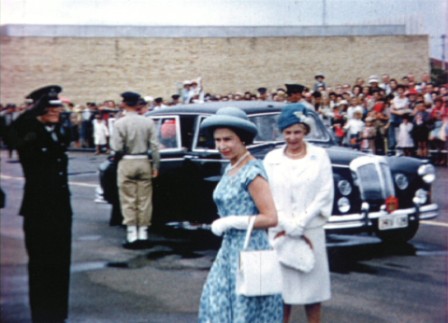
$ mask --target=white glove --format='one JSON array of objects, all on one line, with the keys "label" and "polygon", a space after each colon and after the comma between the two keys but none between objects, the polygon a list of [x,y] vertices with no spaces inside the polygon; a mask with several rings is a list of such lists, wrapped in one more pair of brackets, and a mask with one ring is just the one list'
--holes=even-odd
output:
[{"label": "white glove", "polygon": [[298,223],[292,219],[279,219],[279,224],[282,229],[283,227],[283,229],[288,236],[296,237],[300,237],[304,234],[305,228],[301,223]]},{"label": "white glove", "polygon": [[247,229],[247,228],[249,224],[249,216],[241,216],[229,215],[231,216],[226,216],[218,219],[213,222],[211,226],[211,229],[214,234],[218,236],[222,236],[224,232],[228,230],[233,228],[234,229],[243,230]]}]

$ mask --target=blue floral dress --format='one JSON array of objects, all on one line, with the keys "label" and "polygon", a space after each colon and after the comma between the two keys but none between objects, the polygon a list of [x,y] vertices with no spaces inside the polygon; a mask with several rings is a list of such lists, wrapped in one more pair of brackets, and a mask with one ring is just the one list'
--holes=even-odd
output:
[{"label": "blue floral dress", "polygon": [[[221,247],[211,268],[200,299],[199,318],[199,323],[269,323],[282,322],[283,316],[282,300],[281,295],[277,295],[257,297],[248,297],[237,295],[235,289],[237,268],[239,253],[243,246],[246,230],[231,229],[224,233]],[[218,209],[218,214],[222,217],[230,215],[253,215],[260,214],[248,190],[249,184],[258,176],[267,177],[261,161],[252,159],[233,176],[228,175],[229,167],[215,189],[213,197]],[[270,249],[266,230],[254,230],[251,237],[249,248],[255,250]]]}]

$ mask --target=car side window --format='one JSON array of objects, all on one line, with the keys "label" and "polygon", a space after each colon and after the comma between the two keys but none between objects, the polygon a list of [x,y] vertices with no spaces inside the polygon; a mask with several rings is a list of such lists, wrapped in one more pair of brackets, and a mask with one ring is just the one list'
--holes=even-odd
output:
[{"label": "car side window", "polygon": [[210,135],[205,131],[200,129],[200,124],[204,121],[205,117],[200,117],[198,124],[198,127],[197,134],[194,147],[198,150],[208,150],[212,149],[212,150],[216,149],[214,140],[212,136]]},{"label": "car side window", "polygon": [[174,117],[164,117],[160,118],[152,118],[156,126],[158,139],[160,144],[160,150],[167,150],[180,149],[180,134],[179,123],[178,118]]}]

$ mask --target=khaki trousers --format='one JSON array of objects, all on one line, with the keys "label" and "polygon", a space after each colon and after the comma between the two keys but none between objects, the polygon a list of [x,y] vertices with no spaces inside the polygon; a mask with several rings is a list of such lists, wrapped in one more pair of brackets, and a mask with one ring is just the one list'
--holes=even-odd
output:
[{"label": "khaki trousers", "polygon": [[123,224],[127,226],[150,226],[152,214],[152,186],[151,163],[146,157],[145,159],[124,159],[120,160],[118,167],[117,182],[122,213],[124,218]]}]

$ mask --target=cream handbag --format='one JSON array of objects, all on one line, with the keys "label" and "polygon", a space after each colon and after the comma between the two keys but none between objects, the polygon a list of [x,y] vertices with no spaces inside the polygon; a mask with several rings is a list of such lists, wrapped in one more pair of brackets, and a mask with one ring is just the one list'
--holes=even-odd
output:
[{"label": "cream handbag", "polygon": [[311,271],[314,267],[315,263],[315,259],[314,252],[302,236],[297,238],[286,236],[280,236],[282,237],[275,238],[273,242],[273,248],[277,253],[279,261],[282,265],[307,273]]},{"label": "cream handbag", "polygon": [[249,244],[250,238],[255,220],[255,215],[250,220],[245,239],[243,249],[240,253],[236,281],[236,292],[238,295],[249,296],[262,296],[278,294],[282,293],[282,283],[280,267],[276,251],[274,250],[247,250]]}]

